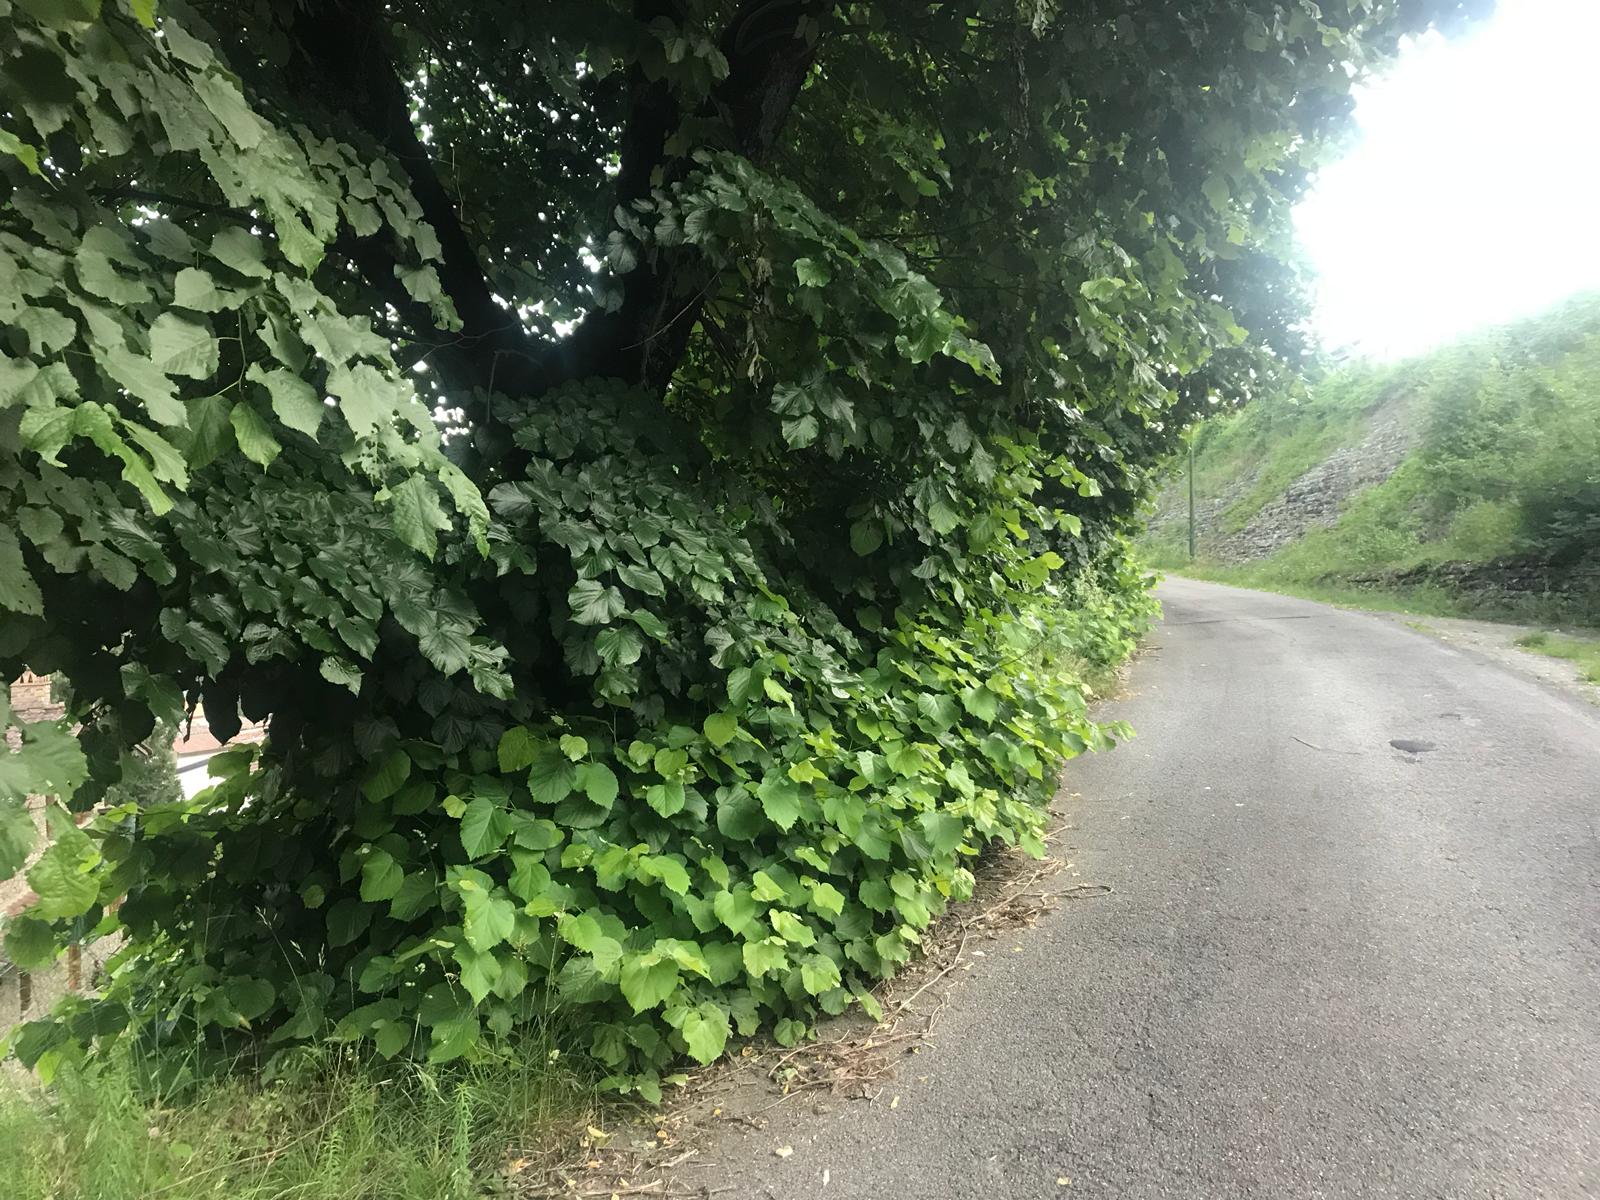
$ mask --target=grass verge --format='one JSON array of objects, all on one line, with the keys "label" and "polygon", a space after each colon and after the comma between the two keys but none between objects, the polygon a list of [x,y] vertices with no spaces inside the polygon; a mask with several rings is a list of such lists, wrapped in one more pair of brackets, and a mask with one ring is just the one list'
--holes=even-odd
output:
[{"label": "grass verge", "polygon": [[1485,618],[1483,610],[1472,610],[1445,589],[1431,586],[1406,589],[1383,589],[1324,581],[1286,580],[1246,566],[1234,567],[1196,561],[1179,565],[1158,564],[1155,568],[1164,574],[1287,595],[1348,608],[1357,608],[1425,616]]},{"label": "grass verge", "polygon": [[1337,577],[1311,578],[1287,574],[1273,565],[1272,560],[1234,565],[1182,560],[1166,555],[1150,555],[1150,567],[1166,574],[1293,596],[1343,607],[1402,613],[1410,615],[1485,620],[1526,624],[1572,624],[1577,612],[1575,604],[1533,594],[1518,600],[1489,601],[1467,597],[1435,584],[1410,587],[1375,587],[1340,581]]},{"label": "grass verge", "polygon": [[1600,639],[1576,637],[1548,631],[1540,631],[1518,639],[1516,645],[1549,656],[1574,661],[1586,682],[1600,684]]},{"label": "grass verge", "polygon": [[332,1200],[453,1200],[503,1191],[503,1182],[541,1149],[558,1143],[590,1113],[594,1098],[549,1046],[531,1038],[490,1061],[468,1067],[430,1068],[414,1063],[357,1060],[334,1050],[300,1061],[270,1077],[246,1070],[165,1096],[130,1050],[93,1065],[64,1067],[47,1088],[17,1071],[0,1080],[0,1179],[12,1200]]}]

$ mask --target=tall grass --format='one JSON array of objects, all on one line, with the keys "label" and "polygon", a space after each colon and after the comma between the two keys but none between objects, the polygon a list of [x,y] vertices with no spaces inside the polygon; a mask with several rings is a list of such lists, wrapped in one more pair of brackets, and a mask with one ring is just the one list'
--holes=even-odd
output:
[{"label": "tall grass", "polygon": [[47,1088],[17,1071],[0,1077],[0,1192],[10,1200],[397,1200],[463,1200],[502,1190],[515,1159],[584,1121],[594,1098],[548,1043],[531,1036],[484,1063],[435,1069],[412,1062],[361,1059],[329,1048],[265,1074],[243,1070],[166,1094],[133,1049],[117,1051],[95,1064],[64,1066]]}]

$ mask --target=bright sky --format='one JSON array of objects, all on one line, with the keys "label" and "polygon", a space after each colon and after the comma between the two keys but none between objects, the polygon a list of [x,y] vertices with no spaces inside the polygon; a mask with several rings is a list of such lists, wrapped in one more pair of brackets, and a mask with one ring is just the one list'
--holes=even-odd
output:
[{"label": "bright sky", "polygon": [[1600,0],[1501,0],[1498,13],[1466,36],[1447,40],[1432,34],[1410,46],[1390,73],[1360,93],[1357,110],[1361,138],[1344,159],[1324,169],[1315,189],[1296,210],[1300,237],[1319,275],[1317,328],[1325,345],[1389,357],[1423,350],[1469,329],[1532,313],[1580,289],[1600,286],[1600,71],[1594,56],[1600,41]]}]

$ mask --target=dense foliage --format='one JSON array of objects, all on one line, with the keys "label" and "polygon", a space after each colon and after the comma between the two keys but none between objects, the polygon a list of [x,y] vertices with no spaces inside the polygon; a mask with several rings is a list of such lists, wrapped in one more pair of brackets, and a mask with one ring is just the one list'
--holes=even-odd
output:
[{"label": "dense foliage", "polygon": [[[1240,401],[1271,385],[1298,351],[1287,209],[1346,124],[1351,84],[1410,30],[1469,5],[1415,0],[957,0],[951,3],[689,0],[443,4],[425,0],[155,4],[153,0],[0,0],[11,33],[0,50],[0,511],[0,668],[66,673],[78,727],[32,726],[0,769],[0,871],[17,870],[32,838],[14,800],[29,789],[60,793],[53,843],[28,873],[40,901],[6,936],[19,962],[46,961],[64,940],[117,929],[128,936],[103,995],[22,1030],[15,1046],[28,1061],[137,1027],[204,1046],[245,1030],[282,1046],[327,1034],[450,1059],[536,1011],[580,1012],[615,1085],[654,1092],[661,1067],[767,1025],[786,1044],[908,959],[932,916],[971,886],[971,856],[994,839],[1035,847],[1057,764],[1103,742],[1069,658],[1114,659],[1148,608],[1122,539],[1159,461],[1209,393]],[[130,746],[199,702],[221,736],[241,717],[272,719],[268,744],[222,755],[217,787],[192,802],[111,805],[81,829],[66,814],[99,803]]]},{"label": "dense foliage", "polygon": [[[1514,557],[1547,566],[1550,583],[1573,586],[1586,573],[1600,573],[1600,294],[1576,296],[1536,316],[1469,334],[1437,350],[1395,363],[1353,362],[1328,373],[1298,395],[1277,397],[1207,422],[1196,432],[1196,479],[1202,513],[1218,495],[1232,497],[1207,523],[1199,549],[1205,558],[1213,537],[1241,530],[1306,472],[1336,453],[1359,447],[1377,421],[1392,424],[1405,452],[1392,475],[1350,497],[1332,527],[1315,529],[1252,569],[1261,582],[1313,583],[1447,562],[1478,562]],[[1180,556],[1184,529],[1175,519],[1163,524],[1155,541],[1158,553]],[[1184,480],[1178,480],[1170,512],[1180,512]]]}]

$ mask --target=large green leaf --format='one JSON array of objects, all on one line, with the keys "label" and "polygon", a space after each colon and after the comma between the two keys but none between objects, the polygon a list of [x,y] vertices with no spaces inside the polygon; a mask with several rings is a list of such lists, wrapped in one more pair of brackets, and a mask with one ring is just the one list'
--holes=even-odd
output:
[{"label": "large green leaf", "polygon": [[463,848],[470,858],[477,859],[500,847],[510,832],[510,820],[506,813],[491,800],[484,798],[476,798],[469,803],[462,815],[460,826],[460,838]]},{"label": "large green leaf", "polygon": [[0,527],[0,606],[14,612],[30,615],[40,615],[43,610],[43,601],[37,585],[23,558],[20,545],[14,533],[8,528]]},{"label": "large green leaf", "polygon": [[249,403],[239,402],[233,406],[229,413],[229,419],[240,451],[248,458],[264,467],[269,466],[281,452],[282,448],[265,421]]},{"label": "large green leaf", "polygon": [[22,868],[37,841],[38,833],[32,817],[23,801],[12,796],[0,796],[0,881],[9,878]]},{"label": "large green leaf", "polygon": [[679,967],[670,959],[664,959],[653,953],[642,955],[629,955],[623,959],[620,977],[620,988],[635,1014],[660,1006],[677,988],[679,981]]},{"label": "large green leaf", "polygon": [[605,586],[594,580],[580,579],[569,591],[567,599],[572,618],[578,624],[599,625],[609,623],[625,609],[624,600],[616,588]]},{"label": "large green leaf", "polygon": [[98,898],[100,885],[95,869],[101,862],[100,853],[90,838],[70,823],[64,823],[52,831],[52,840],[38,860],[27,872],[28,883],[38,897],[32,909],[41,917],[52,920],[79,916],[89,910]]},{"label": "large green leaf", "polygon": [[263,370],[259,364],[251,364],[246,376],[263,387],[268,393],[274,413],[286,427],[316,438],[326,408],[313,388],[296,375],[281,368]]},{"label": "large green leaf", "polygon": [[438,531],[448,529],[450,524],[434,486],[422,476],[412,475],[392,489],[391,500],[392,519],[395,531],[406,544],[430,558],[436,553]]},{"label": "large green leaf", "polygon": [[720,1006],[708,1001],[696,1006],[685,1015],[680,1031],[689,1055],[704,1066],[721,1056],[732,1030],[727,1015]]},{"label": "large green leaf", "polygon": [[207,378],[216,371],[219,359],[217,339],[207,326],[173,313],[163,313],[151,327],[151,359],[160,371],[168,375],[179,375],[200,379]]}]

